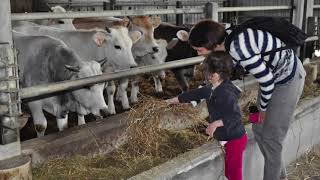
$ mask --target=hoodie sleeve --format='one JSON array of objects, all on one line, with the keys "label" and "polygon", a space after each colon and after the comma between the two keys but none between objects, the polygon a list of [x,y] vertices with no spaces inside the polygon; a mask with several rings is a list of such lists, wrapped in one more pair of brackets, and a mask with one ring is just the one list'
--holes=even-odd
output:
[{"label": "hoodie sleeve", "polygon": [[210,97],[212,91],[210,87],[209,86],[205,86],[203,87],[186,92],[183,93],[178,96],[179,102],[184,103],[188,103],[192,101],[195,101],[200,102],[202,98],[203,99],[206,99]]}]

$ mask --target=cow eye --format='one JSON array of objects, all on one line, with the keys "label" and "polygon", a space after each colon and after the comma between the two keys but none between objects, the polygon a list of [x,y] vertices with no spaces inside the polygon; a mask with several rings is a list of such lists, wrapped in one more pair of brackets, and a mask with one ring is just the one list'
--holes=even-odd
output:
[{"label": "cow eye", "polygon": [[115,48],[120,50],[122,48],[120,46],[116,45],[114,46]]},{"label": "cow eye", "polygon": [[82,88],[89,90],[90,90],[91,86],[85,86]]}]

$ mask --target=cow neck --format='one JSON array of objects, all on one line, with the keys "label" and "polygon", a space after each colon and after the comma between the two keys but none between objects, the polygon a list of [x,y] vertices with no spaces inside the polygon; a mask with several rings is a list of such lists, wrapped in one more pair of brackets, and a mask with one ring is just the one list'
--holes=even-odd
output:
[{"label": "cow neck", "polygon": [[87,112],[88,112],[86,108],[72,95],[72,92],[68,93],[67,97],[67,101],[66,106],[67,108],[72,110],[78,113],[79,111],[80,109],[80,112],[82,108],[83,109]]}]

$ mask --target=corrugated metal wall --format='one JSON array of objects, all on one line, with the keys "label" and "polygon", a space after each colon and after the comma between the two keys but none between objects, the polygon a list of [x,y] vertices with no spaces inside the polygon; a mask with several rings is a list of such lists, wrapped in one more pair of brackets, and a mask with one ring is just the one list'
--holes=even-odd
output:
[{"label": "corrugated metal wall", "polygon": [[[263,0],[236,0],[235,2],[234,0],[232,6],[238,7],[249,6],[272,6],[289,5],[291,4],[291,0],[267,0],[269,1]],[[243,12],[238,12],[237,15],[239,22],[241,22],[253,16],[271,16],[288,17],[286,18],[290,19],[290,10],[275,10],[273,11],[269,11]]]}]

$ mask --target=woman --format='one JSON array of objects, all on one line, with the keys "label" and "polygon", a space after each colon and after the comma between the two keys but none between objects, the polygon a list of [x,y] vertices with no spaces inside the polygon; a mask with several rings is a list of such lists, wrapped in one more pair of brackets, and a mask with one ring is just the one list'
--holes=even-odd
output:
[{"label": "woman", "polygon": [[[241,33],[235,36],[231,42],[229,52],[233,59],[234,64],[238,64],[254,76],[260,85],[258,97],[259,108],[260,112],[259,123],[253,125],[253,131],[257,142],[265,160],[264,173],[264,180],[271,180],[286,179],[286,173],[284,164],[282,160],[282,148],[283,142],[288,130],[290,122],[293,118],[294,111],[297,103],[302,93],[305,77],[305,72],[300,60],[290,48],[275,52],[269,55],[263,56],[260,54],[282,47],[284,43],[280,39],[265,31],[255,30],[248,28]],[[226,30],[221,24],[210,20],[205,20],[196,24],[191,30],[189,37],[189,42],[193,48],[197,51],[199,55],[206,55],[213,51],[226,51],[224,44],[224,40],[231,32]]]}]

